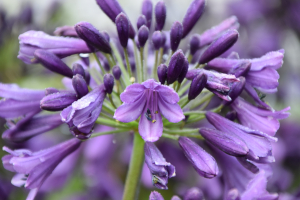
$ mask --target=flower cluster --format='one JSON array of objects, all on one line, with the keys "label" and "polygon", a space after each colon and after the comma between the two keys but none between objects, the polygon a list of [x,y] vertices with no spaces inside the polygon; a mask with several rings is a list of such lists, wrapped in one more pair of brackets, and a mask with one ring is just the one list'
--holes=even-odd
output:
[{"label": "flower cluster", "polygon": [[[84,143],[88,146],[98,146],[89,141],[98,141],[95,137],[108,134],[132,133],[134,137],[132,154],[124,190],[123,199],[135,199],[136,192],[145,156],[145,163],[150,172],[153,185],[159,189],[168,189],[168,179],[176,176],[176,165],[166,161],[162,153],[156,145],[162,144],[160,138],[164,137],[177,142],[185,156],[198,174],[208,180],[223,176],[224,194],[225,199],[276,199],[278,194],[270,194],[266,189],[266,183],[271,171],[269,163],[275,162],[272,144],[277,141],[275,135],[280,126],[278,120],[287,118],[289,107],[277,112],[262,97],[262,93],[273,93],[277,91],[279,75],[277,71],[283,64],[284,50],[272,51],[258,58],[240,59],[237,53],[230,50],[239,38],[239,23],[235,16],[230,17],[219,24],[199,34],[189,35],[205,10],[206,0],[193,0],[188,9],[182,22],[175,21],[168,32],[164,29],[167,13],[166,5],[162,0],[155,4],[150,0],[143,0],[141,14],[137,21],[136,30],[117,0],[95,0],[100,8],[115,24],[118,37],[116,38],[104,31],[100,31],[88,22],[80,22],[71,27],[59,27],[55,32],[57,36],[52,36],[40,31],[27,31],[19,36],[20,44],[19,59],[28,64],[41,64],[47,69],[62,76],[65,89],[49,88],[42,90],[23,89],[14,84],[0,84],[0,116],[6,119],[8,128],[1,137],[12,142],[22,142],[51,130],[66,123],[68,127],[70,139],[58,145],[36,152],[24,149],[11,150],[7,147],[2,148],[10,154],[2,158],[5,169],[18,173],[11,179],[14,185],[32,189],[27,199],[33,199],[43,184],[58,165]],[[185,195],[184,199],[203,199],[203,194],[198,188],[192,188]],[[80,59],[69,67],[64,58],[73,55],[79,55]],[[152,192],[149,199],[163,199],[159,192]],[[180,41],[190,36],[189,44]],[[104,161],[110,156],[98,155]],[[90,160],[98,162],[97,155]],[[205,117],[207,122],[198,124]],[[112,180],[106,173],[102,175]],[[105,126],[109,126],[108,130],[103,130]],[[181,198],[174,196],[173,200]]]}]

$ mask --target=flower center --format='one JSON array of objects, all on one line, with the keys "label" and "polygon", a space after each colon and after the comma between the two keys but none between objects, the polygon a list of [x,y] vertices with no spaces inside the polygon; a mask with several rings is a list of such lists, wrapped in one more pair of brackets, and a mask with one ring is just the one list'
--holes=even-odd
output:
[{"label": "flower center", "polygon": [[153,123],[155,123],[157,118],[158,113],[159,115],[158,104],[158,93],[156,91],[149,89],[146,91],[147,95],[146,111],[145,114],[146,118]]}]

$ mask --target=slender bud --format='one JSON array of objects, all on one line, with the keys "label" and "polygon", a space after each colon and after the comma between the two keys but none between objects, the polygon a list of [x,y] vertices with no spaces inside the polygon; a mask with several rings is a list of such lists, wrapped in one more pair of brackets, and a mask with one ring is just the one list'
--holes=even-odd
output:
[{"label": "slender bud", "polygon": [[195,34],[191,37],[190,42],[190,54],[193,55],[197,52],[196,51],[200,48],[200,39],[198,34]]},{"label": "slender bud", "polygon": [[162,35],[160,31],[155,31],[152,36],[152,42],[155,50],[158,50],[160,48],[162,41]]},{"label": "slender bud", "polygon": [[90,74],[88,70],[85,70],[85,79],[88,86],[90,84],[90,80],[91,78]]},{"label": "slender bud", "polygon": [[161,34],[162,38],[161,43],[161,47],[162,49],[165,45],[167,38],[166,37],[166,33],[162,31]]},{"label": "slender bud", "polygon": [[87,22],[80,22],[75,25],[75,29],[79,37],[85,41],[88,45],[97,49],[103,52],[111,54],[111,48],[109,42],[104,34],[100,32],[91,24]]},{"label": "slender bud", "polygon": [[59,92],[57,93],[53,93],[46,96],[40,101],[40,105],[41,109],[49,111],[60,111],[72,104],[73,102],[77,100],[76,94],[73,92]]},{"label": "slender bud", "polygon": [[145,16],[144,15],[140,15],[137,21],[137,29],[139,30],[141,26],[145,25],[146,27],[147,25],[147,21]]},{"label": "slender bud", "polygon": [[105,88],[106,93],[111,94],[114,86],[114,78],[112,74],[105,74],[103,80]]},{"label": "slender bud", "polygon": [[239,36],[239,33],[235,30],[229,30],[222,35],[210,45],[202,55],[199,61],[199,64],[204,64],[219,56],[229,49],[229,48],[233,46],[237,40]]},{"label": "slender bud", "polygon": [[171,28],[170,35],[170,43],[171,49],[173,52],[177,50],[179,45],[182,38],[183,32],[183,27],[181,23],[177,21],[175,22],[174,22]]},{"label": "slender bud", "polygon": [[116,18],[115,22],[119,38],[119,40],[121,44],[125,49],[127,46],[129,35],[129,22],[127,17],[124,13],[120,13]]},{"label": "slender bud", "polygon": [[138,40],[140,47],[144,47],[144,46],[148,39],[149,35],[149,29],[144,25],[139,29],[138,34]]},{"label": "slender bud", "polygon": [[168,65],[167,82],[169,84],[171,84],[175,82],[179,76],[181,72],[185,61],[185,57],[182,50],[180,49],[173,54],[170,60],[169,67]]},{"label": "slender bud", "polygon": [[206,178],[212,178],[216,176],[218,174],[219,170],[216,162],[214,158],[203,149],[197,144],[188,138],[186,137],[180,137],[178,141],[180,146],[188,160],[191,162],[194,168],[198,173],[200,175]]},{"label": "slender bud", "polygon": [[184,200],[204,200],[204,197],[203,192],[199,189],[195,187],[194,187],[190,189],[189,189],[185,195],[184,196]]},{"label": "slender bud", "polygon": [[74,63],[73,66],[72,70],[73,72],[74,77],[76,74],[80,74],[81,76],[85,78],[85,71],[82,66],[83,65],[81,65],[78,63]]},{"label": "slender bud", "polygon": [[67,77],[72,78],[73,74],[72,70],[58,57],[54,54],[52,52],[40,49],[41,50],[36,50],[34,53],[35,58],[40,62],[43,66],[52,71],[60,74]]},{"label": "slender bud", "polygon": [[166,17],[166,6],[165,4],[162,0],[158,2],[155,7],[155,12],[156,26],[156,30],[160,30],[160,32],[163,28],[165,23]]},{"label": "slender bud", "polygon": [[149,197],[149,200],[164,200],[164,199],[161,194],[156,191],[152,191]]},{"label": "slender bud", "polygon": [[148,28],[149,29],[151,28],[152,16],[153,5],[151,0],[144,0],[142,4],[142,13],[145,17],[146,21],[146,25]]},{"label": "slender bud", "polygon": [[207,75],[203,73],[198,74],[194,79],[193,79],[189,90],[188,97],[189,100],[195,99],[202,91],[206,85],[207,81]]},{"label": "slender bud", "polygon": [[87,84],[83,76],[79,74],[77,74],[73,76],[72,80],[72,84],[75,91],[77,95],[77,98],[80,98],[84,96],[89,92]]},{"label": "slender bud", "polygon": [[158,67],[157,72],[158,78],[161,84],[164,84],[167,78],[167,71],[168,69],[166,65],[164,64],[160,64]]},{"label": "slender bud", "polygon": [[182,82],[184,79],[188,71],[189,65],[189,63],[186,57],[185,58],[185,59],[183,67],[181,72],[177,80],[179,83],[183,83]]},{"label": "slender bud", "polygon": [[119,66],[114,66],[112,69],[112,71],[113,75],[116,80],[119,80],[121,75],[121,70]]},{"label": "slender bud", "polygon": [[204,11],[205,5],[205,0],[194,0],[190,5],[187,11],[182,23],[183,27],[183,38],[188,34],[200,18]]},{"label": "slender bud", "polygon": [[251,62],[249,61],[244,61],[240,63],[229,71],[228,73],[231,74],[235,75],[237,78],[241,76],[246,76],[250,70],[251,66]]}]

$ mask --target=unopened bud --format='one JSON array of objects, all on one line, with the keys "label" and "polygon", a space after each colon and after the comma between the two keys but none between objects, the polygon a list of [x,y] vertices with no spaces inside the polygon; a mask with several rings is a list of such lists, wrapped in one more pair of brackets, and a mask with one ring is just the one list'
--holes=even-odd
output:
[{"label": "unopened bud", "polygon": [[111,94],[114,86],[114,78],[112,74],[105,74],[103,80],[106,92],[106,93]]}]

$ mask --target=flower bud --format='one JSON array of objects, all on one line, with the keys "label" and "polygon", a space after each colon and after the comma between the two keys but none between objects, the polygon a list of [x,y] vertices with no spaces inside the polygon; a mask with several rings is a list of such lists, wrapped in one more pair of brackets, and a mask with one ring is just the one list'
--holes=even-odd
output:
[{"label": "flower bud", "polygon": [[123,13],[121,13],[116,17],[115,22],[119,38],[119,40],[124,49],[125,47],[126,49],[127,45],[129,36],[129,22],[127,16]]},{"label": "flower bud", "polygon": [[49,51],[43,50],[39,49],[41,50],[36,50],[34,53],[35,58],[40,62],[43,66],[52,71],[60,74],[67,77],[72,78],[73,74],[72,70],[58,57],[54,54]]},{"label": "flower bud", "polygon": [[161,194],[156,191],[152,191],[149,197],[149,200],[164,200],[164,199]]},{"label": "flower bud", "polygon": [[226,32],[213,42],[204,52],[201,57],[199,61],[199,64],[204,64],[215,58],[219,56],[229,49],[229,48],[233,46],[237,40],[239,36],[239,33],[235,30],[230,30]]},{"label": "flower bud", "polygon": [[75,25],[75,29],[79,37],[85,41],[88,45],[93,47],[103,52],[111,54],[111,48],[109,42],[106,38],[104,34],[99,32],[93,25],[87,22],[80,22]]},{"label": "flower bud", "polygon": [[76,74],[80,74],[81,76],[85,78],[85,71],[82,66],[83,65],[81,65],[78,63],[74,63],[73,66],[72,70],[73,72],[74,77]]},{"label": "flower bud", "polygon": [[193,79],[189,90],[188,97],[189,100],[193,100],[194,99],[201,93],[205,86],[207,82],[207,75],[203,73],[198,74],[194,79]]},{"label": "flower bud", "polygon": [[194,168],[198,173],[200,175],[206,178],[211,178],[215,177],[218,173],[219,172],[217,164],[214,158],[193,141],[186,137],[180,137],[178,141],[180,146],[188,160],[191,162]]},{"label": "flower bud", "polygon": [[204,137],[206,141],[212,144],[213,146],[218,148],[224,152],[230,155],[237,156],[242,156],[246,155],[249,151],[248,147],[247,146],[244,141],[237,136],[235,135],[230,134],[215,129],[203,128],[199,128],[199,133]]},{"label": "flower bud", "polygon": [[231,99],[232,100],[228,103],[232,103],[242,92],[245,86],[246,80],[244,77],[239,77],[239,80],[241,81],[233,83],[229,92],[228,95]]},{"label": "flower bud", "polygon": [[106,93],[111,94],[114,86],[114,79],[113,75],[109,74],[105,74],[103,80],[105,88]]},{"label": "flower bud", "polygon": [[183,27],[181,23],[177,21],[175,22],[174,22],[171,28],[170,35],[170,41],[171,49],[173,52],[177,50],[179,45],[182,38],[183,32]]},{"label": "flower bud", "polygon": [[160,32],[163,28],[165,23],[166,17],[166,8],[165,4],[162,0],[158,2],[155,7],[155,12],[156,26],[156,30],[160,30]]},{"label": "flower bud", "polygon": [[195,34],[191,37],[190,42],[190,54],[193,55],[197,52],[196,51],[200,48],[200,39],[198,34]]},{"label": "flower bud", "polygon": [[185,58],[185,59],[183,67],[181,72],[177,80],[179,82],[177,83],[182,83],[182,82],[184,79],[188,71],[189,65],[189,63],[186,57]]},{"label": "flower bud", "polygon": [[149,35],[149,30],[144,24],[138,31],[138,40],[140,47],[144,47],[144,46],[148,39]]},{"label": "flower bud", "polygon": [[205,6],[205,0],[194,0],[190,5],[186,13],[182,23],[183,27],[183,34],[182,38],[184,38],[191,30],[200,18],[203,13]]},{"label": "flower bud", "polygon": [[162,39],[162,35],[160,31],[155,31],[152,36],[152,42],[155,50],[157,50],[161,47]]},{"label": "flower bud", "polygon": [[194,188],[189,189],[185,195],[184,196],[184,200],[204,200],[203,192],[197,188],[196,187],[192,187]]},{"label": "flower bud", "polygon": [[228,73],[231,74],[235,75],[237,78],[241,76],[246,76],[250,70],[251,66],[251,62],[249,61],[244,61],[239,63],[238,62],[237,66],[236,66],[229,71]]},{"label": "flower bud", "polygon": [[170,60],[169,67],[168,65],[167,82],[169,84],[171,84],[175,82],[179,76],[181,72],[185,61],[185,57],[181,49],[179,49],[173,54]]},{"label": "flower bud", "polygon": [[120,67],[118,66],[114,66],[112,69],[112,71],[113,75],[116,80],[119,80],[122,72],[121,71]]},{"label": "flower bud", "polygon": [[145,16],[144,15],[140,15],[137,21],[137,28],[139,31],[140,27],[142,27],[143,25],[147,26],[147,21]]},{"label": "flower bud", "polygon": [[167,78],[167,69],[168,69],[166,65],[164,64],[160,64],[158,67],[157,72],[158,78],[161,84],[164,84]]},{"label": "flower bud", "polygon": [[73,76],[72,80],[72,84],[75,91],[77,95],[77,98],[80,98],[84,96],[89,92],[87,84],[83,76],[79,74],[77,74]]},{"label": "flower bud", "polygon": [[59,92],[57,93],[53,93],[46,96],[40,101],[40,105],[41,109],[49,111],[60,111],[72,104],[73,102],[77,100],[76,94],[73,92]]},{"label": "flower bud", "polygon": [[153,7],[152,2],[151,0],[144,0],[142,4],[142,13],[145,17],[146,21],[146,25],[148,28],[149,29],[151,28],[152,16],[152,11]]}]

